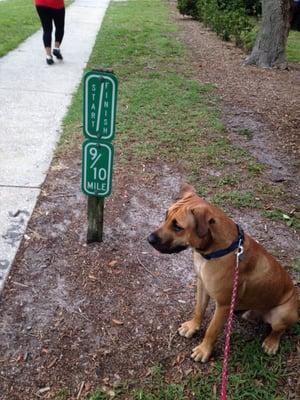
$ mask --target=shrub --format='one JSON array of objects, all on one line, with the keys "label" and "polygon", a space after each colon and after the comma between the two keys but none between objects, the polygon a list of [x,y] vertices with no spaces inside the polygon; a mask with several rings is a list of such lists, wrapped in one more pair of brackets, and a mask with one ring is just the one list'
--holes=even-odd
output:
[{"label": "shrub", "polygon": [[210,27],[224,40],[234,40],[237,45],[242,47],[249,48],[252,41],[254,24],[247,14],[244,0],[178,0],[178,7],[180,12],[190,15],[199,20]]},{"label": "shrub", "polygon": [[244,4],[245,4],[245,8],[248,15],[257,16],[261,15],[261,0],[243,0]]},{"label": "shrub", "polygon": [[243,44],[243,36],[246,32],[250,32],[252,29],[252,24],[249,18],[247,17],[245,8],[242,0],[233,0],[229,1],[221,0],[198,0],[197,5],[199,17],[203,22],[211,27],[224,40],[234,39],[237,45],[242,46]]},{"label": "shrub", "polygon": [[193,17],[193,18],[197,18],[197,0],[178,0],[177,3],[177,7],[179,11],[182,15],[189,15]]},{"label": "shrub", "polygon": [[254,25],[251,30],[249,30],[241,32],[241,38],[242,46],[245,50],[250,51],[253,47],[255,43],[255,42],[259,29],[260,28],[256,25]]}]

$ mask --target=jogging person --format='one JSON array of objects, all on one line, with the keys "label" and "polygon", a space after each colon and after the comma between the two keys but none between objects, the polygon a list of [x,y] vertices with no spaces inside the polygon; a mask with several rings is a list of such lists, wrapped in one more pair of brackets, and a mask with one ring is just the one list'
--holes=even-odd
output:
[{"label": "jogging person", "polygon": [[[65,15],[65,9],[64,0],[35,0],[36,9],[40,19],[42,25],[43,31],[43,41],[46,53],[46,61],[48,65],[54,64],[53,55],[59,60],[63,59],[60,48],[64,33]],[[52,54],[51,48],[52,39],[53,21],[55,26],[55,44]]]}]

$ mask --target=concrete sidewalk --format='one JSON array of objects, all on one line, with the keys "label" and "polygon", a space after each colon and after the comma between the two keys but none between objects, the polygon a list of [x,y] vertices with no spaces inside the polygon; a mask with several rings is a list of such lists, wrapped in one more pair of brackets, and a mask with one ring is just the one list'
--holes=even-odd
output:
[{"label": "concrete sidewalk", "polygon": [[50,66],[46,65],[41,30],[33,35],[15,50],[11,52],[0,60],[0,292],[8,274],[29,220],[51,161],[55,145],[60,134],[62,120],[70,104],[72,95],[80,82],[83,70],[88,60],[104,15],[110,0],[76,0],[66,11],[66,20],[65,35],[62,46],[63,62]]}]

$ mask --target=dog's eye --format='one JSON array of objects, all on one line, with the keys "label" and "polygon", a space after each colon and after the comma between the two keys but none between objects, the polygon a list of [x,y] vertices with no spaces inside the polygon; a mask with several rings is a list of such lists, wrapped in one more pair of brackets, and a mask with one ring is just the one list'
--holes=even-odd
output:
[{"label": "dog's eye", "polygon": [[178,225],[176,220],[174,219],[172,222],[172,228],[175,232],[179,232],[183,230],[183,228]]}]

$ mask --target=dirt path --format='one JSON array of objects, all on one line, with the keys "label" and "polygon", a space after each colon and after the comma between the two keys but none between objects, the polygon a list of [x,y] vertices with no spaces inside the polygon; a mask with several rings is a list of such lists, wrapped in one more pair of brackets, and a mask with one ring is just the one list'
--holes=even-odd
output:
[{"label": "dirt path", "polygon": [[[113,195],[106,202],[105,241],[100,245],[86,246],[86,201],[80,190],[80,175],[79,168],[80,150],[76,146],[62,158],[54,161],[50,171],[0,303],[1,322],[0,339],[0,400],[32,399],[38,397],[53,398],[59,389],[68,388],[71,398],[76,398],[82,386],[82,394],[103,384],[108,386],[125,379],[144,379],[151,366],[161,363],[170,368],[170,374],[179,378],[196,371],[209,372],[212,363],[200,367],[189,359],[190,351],[198,341],[199,336],[187,343],[175,333],[179,323],[190,315],[194,294],[194,279],[189,251],[173,257],[159,255],[149,247],[145,239],[151,229],[159,223],[178,188],[183,176],[168,165],[157,166],[156,178],[146,181],[136,169],[130,175],[119,166],[115,174]],[[224,120],[230,129],[232,140],[240,142],[239,130],[251,126],[255,154],[269,164],[270,179],[285,179],[288,188],[296,193],[295,177],[297,140],[296,129],[299,122],[295,101],[297,95],[295,82],[300,79],[297,68],[289,72],[260,71],[240,66],[244,55],[230,44],[220,42],[215,35],[191,20],[178,16],[172,3],[171,13],[181,28],[180,35],[189,45],[195,76],[204,81],[215,83],[224,103]],[[236,218],[244,224],[247,230],[254,231],[258,237],[268,241],[269,247],[280,248],[284,237],[284,249],[290,254],[281,256],[287,260],[297,255],[293,233],[281,224],[270,222],[268,236],[257,214],[248,215],[236,212]],[[235,320],[235,327],[246,339],[262,333],[265,328],[260,326],[250,331],[246,322]],[[214,358],[220,358],[222,353],[222,337],[219,337]],[[290,368],[298,369],[296,356],[289,359]],[[287,391],[295,382],[283,382]],[[153,171],[153,165],[144,165]]]}]

